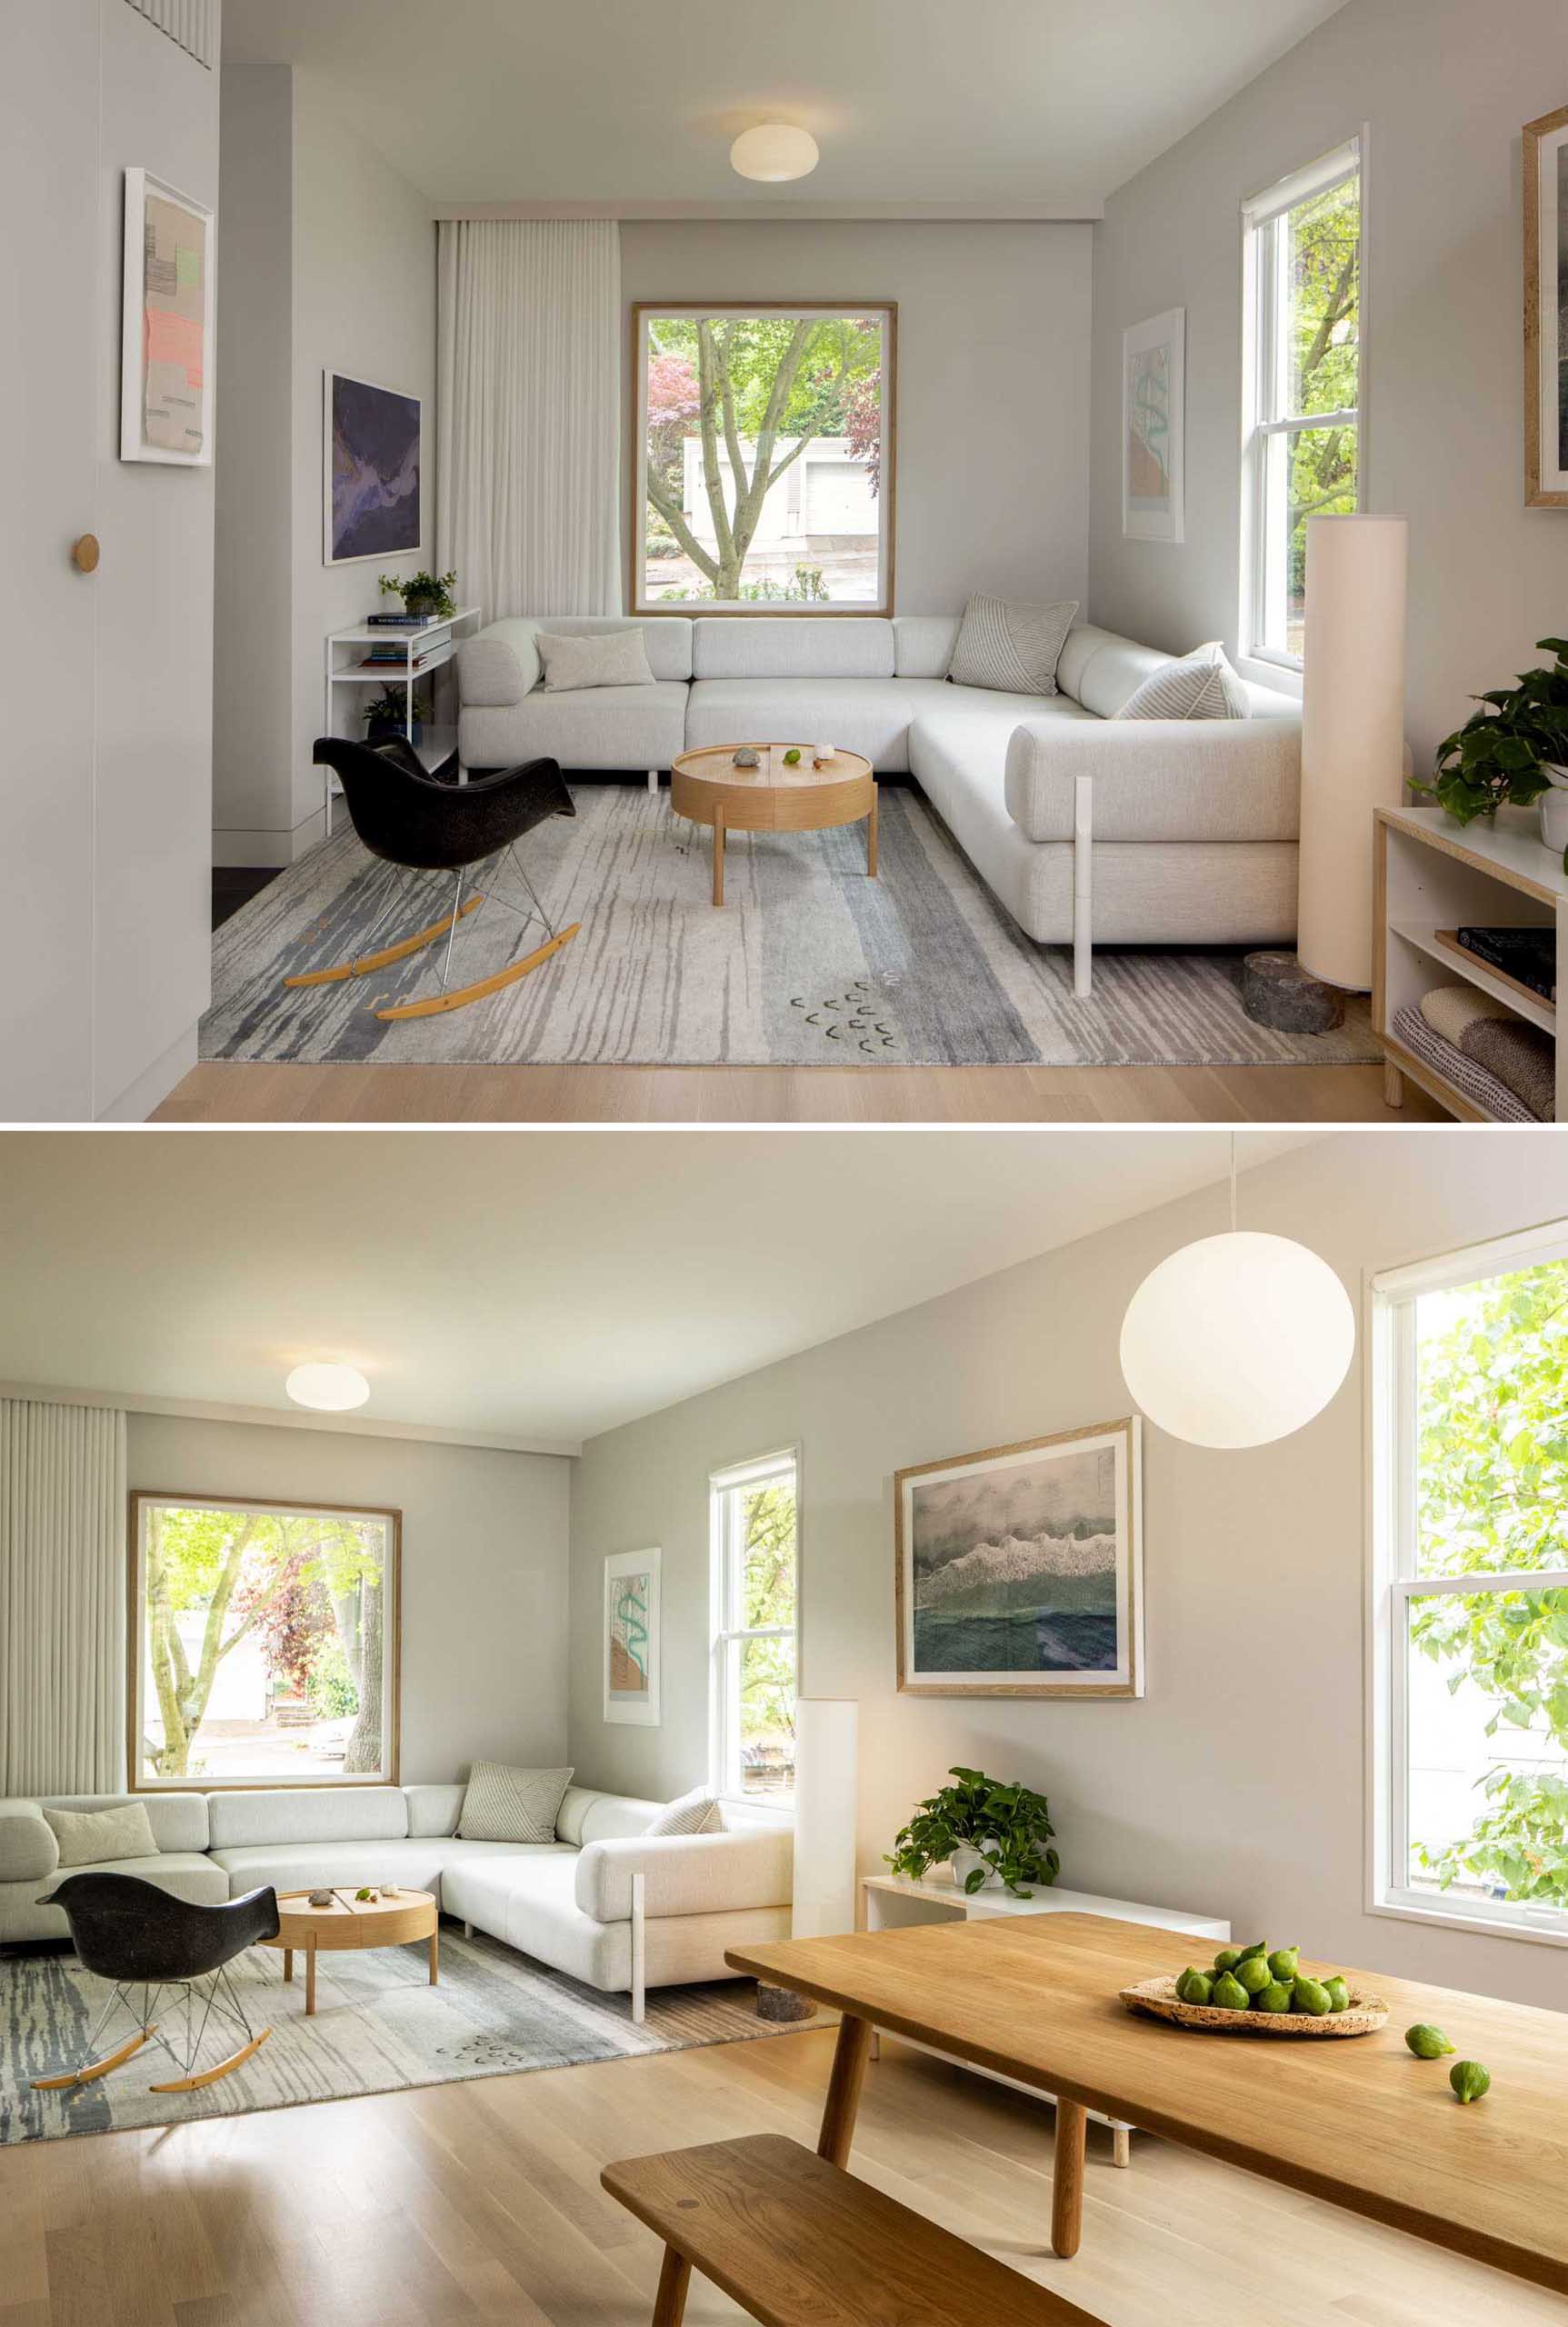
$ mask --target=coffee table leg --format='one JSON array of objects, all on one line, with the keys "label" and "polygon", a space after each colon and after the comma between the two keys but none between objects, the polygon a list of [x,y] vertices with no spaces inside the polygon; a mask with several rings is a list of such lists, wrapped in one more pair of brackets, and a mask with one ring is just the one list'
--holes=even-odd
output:
[{"label": "coffee table leg", "polygon": [[874,785],[868,821],[867,849],[867,877],[876,877],[878,873],[878,851],[879,809],[878,794]]},{"label": "coffee table leg", "polygon": [[283,1956],[283,1978],[285,1982],[292,1982],[294,1975],[294,1950],[285,1948]]},{"label": "coffee table leg", "polygon": [[723,906],[724,900],[724,893],[725,846],[725,827],[724,809],[720,806],[715,808],[713,830],[713,903],[715,907]]},{"label": "coffee table leg", "polygon": [[840,2022],[832,2072],[820,2130],[817,2154],[834,2166],[844,2168],[850,2152],[872,2032],[870,2022],[846,2014]]},{"label": "coffee table leg", "polygon": [[434,1985],[438,1983],[439,1942],[438,1925],[431,1931],[428,1945],[429,1972],[429,1984]]},{"label": "coffee table leg", "polygon": [[1052,2206],[1052,2248],[1060,2258],[1070,2259],[1078,2252],[1081,2237],[1083,2192],[1085,2155],[1086,2112],[1081,2104],[1058,2097],[1055,2103],[1056,2116]]},{"label": "coffee table leg", "polygon": [[305,1986],[306,1992],[305,2016],[315,2016],[316,2009],[316,1951],[314,1945],[305,1950],[306,1976]]}]

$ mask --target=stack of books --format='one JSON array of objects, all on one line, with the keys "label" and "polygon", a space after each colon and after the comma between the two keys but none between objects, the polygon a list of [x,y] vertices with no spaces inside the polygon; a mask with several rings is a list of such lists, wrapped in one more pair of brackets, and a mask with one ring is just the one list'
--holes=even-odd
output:
[{"label": "stack of books", "polygon": [[366,616],[366,626],[385,628],[401,632],[411,632],[432,626],[444,618],[433,614],[392,614],[378,612]]},{"label": "stack of books", "polygon": [[1556,933],[1553,927],[1504,926],[1501,927],[1473,925],[1458,928],[1453,936],[1459,947],[1548,1002],[1556,1003]]}]

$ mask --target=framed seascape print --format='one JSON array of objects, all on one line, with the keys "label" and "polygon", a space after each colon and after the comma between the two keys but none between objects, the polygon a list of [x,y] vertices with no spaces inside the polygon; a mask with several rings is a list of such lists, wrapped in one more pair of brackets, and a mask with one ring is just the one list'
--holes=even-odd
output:
[{"label": "framed seascape print", "polygon": [[634,403],[631,439],[629,607],[634,614],[695,604],[700,612],[738,614],[891,615],[894,603],[896,307],[892,303],[832,302],[740,306],[664,302],[634,305]]},{"label": "framed seascape print", "polygon": [[902,1693],[954,1696],[1135,1697],[1144,1695],[1140,1419],[1135,1416],[900,1471],[895,1477],[897,1687]]},{"label": "framed seascape print", "polygon": [[327,564],[418,552],[422,536],[421,490],[422,435],[421,398],[328,370],[324,375],[324,563]]},{"label": "framed seascape print", "polygon": [[1523,138],[1524,229],[1525,414],[1527,506],[1568,507],[1568,105],[1526,125]]},{"label": "framed seascape print", "polygon": [[1177,307],[1124,333],[1123,530],[1126,537],[1180,543],[1184,537],[1184,309]]},{"label": "framed seascape print", "polygon": [[125,171],[120,455],[123,460],[181,465],[211,465],[213,456],[215,213],[139,167]]},{"label": "framed seascape print", "polygon": [[660,1549],[608,1556],[604,1564],[604,1703],[605,1722],[630,1724],[660,1725]]}]

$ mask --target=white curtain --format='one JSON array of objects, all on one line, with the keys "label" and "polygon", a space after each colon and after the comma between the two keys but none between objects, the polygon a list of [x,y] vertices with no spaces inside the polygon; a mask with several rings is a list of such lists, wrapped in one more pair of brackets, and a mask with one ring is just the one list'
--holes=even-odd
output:
[{"label": "white curtain", "polygon": [[125,1416],[120,1410],[0,1398],[0,1796],[117,1790],[125,1784],[125,1693],[127,1577]]},{"label": "white curtain", "polygon": [[616,614],[622,609],[620,431],[621,344],[619,229],[614,221],[457,221],[439,225],[437,500],[438,569],[458,571],[458,597],[481,607],[484,622],[516,614]]}]

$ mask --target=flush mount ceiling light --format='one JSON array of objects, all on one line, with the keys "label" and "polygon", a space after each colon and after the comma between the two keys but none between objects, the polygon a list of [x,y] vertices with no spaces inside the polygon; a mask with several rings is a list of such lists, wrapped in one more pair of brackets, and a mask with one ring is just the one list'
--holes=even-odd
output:
[{"label": "flush mount ceiling light", "polygon": [[804,129],[788,124],[767,124],[752,128],[735,138],[731,148],[731,165],[739,175],[754,181],[773,183],[794,180],[809,175],[817,165],[820,156],[815,138]]},{"label": "flush mount ceiling light", "polygon": [[370,1396],[370,1386],[365,1377],[352,1366],[333,1363],[309,1363],[295,1367],[287,1376],[285,1387],[290,1399],[300,1405],[323,1412],[345,1412],[365,1404]]},{"label": "flush mount ceiling light", "polygon": [[1345,1378],[1355,1347],[1353,1305],[1338,1276],[1317,1254],[1291,1239],[1236,1228],[1235,1142],[1231,1154],[1231,1229],[1181,1248],[1150,1273],[1134,1294],[1124,1315],[1119,1353],[1124,1379],[1142,1413],[1172,1435],[1197,1445],[1228,1449],[1266,1444],[1296,1432],[1325,1406]]}]

